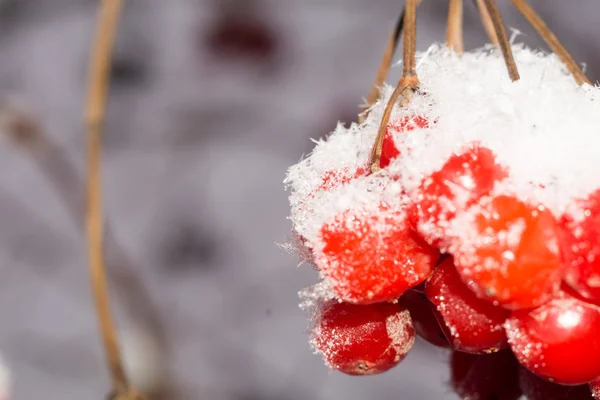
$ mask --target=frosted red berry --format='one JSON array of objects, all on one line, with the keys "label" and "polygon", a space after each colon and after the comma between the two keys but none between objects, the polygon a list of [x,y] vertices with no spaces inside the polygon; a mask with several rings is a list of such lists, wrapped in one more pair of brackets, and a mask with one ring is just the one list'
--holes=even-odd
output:
[{"label": "frosted red berry", "polygon": [[452,353],[450,362],[451,370],[451,384],[455,392],[461,399],[476,400],[518,400],[522,393],[519,384],[518,369],[518,363],[510,351],[505,350],[489,355],[476,355],[456,351]]},{"label": "frosted red berry", "polygon": [[557,296],[550,301],[532,310],[516,310],[507,321],[506,330],[510,346],[520,363],[535,374],[560,384],[575,385],[587,383],[600,377],[600,311],[600,307],[584,301],[562,290]]},{"label": "frosted red berry", "polygon": [[593,400],[592,394],[588,385],[566,386],[550,382],[537,376],[521,366],[519,369],[519,384],[527,400]]},{"label": "frosted red berry", "polygon": [[600,380],[595,380],[589,384],[589,389],[594,399],[600,399]]},{"label": "frosted red berry", "polygon": [[321,272],[330,279],[337,294],[342,301],[358,304],[367,304],[397,299],[408,289],[424,281],[430,274],[439,256],[438,251],[423,242],[415,232],[410,229],[402,212],[381,207],[373,210],[347,210],[322,227],[320,237],[324,247],[319,251],[315,251],[315,261]]},{"label": "frosted red berry", "polygon": [[322,354],[326,363],[332,368],[350,375],[372,375],[387,371],[403,360],[415,341],[414,331],[409,312],[401,303],[382,303],[363,306],[334,302],[326,305],[317,319],[312,335],[312,342],[316,350]]},{"label": "frosted red berry", "polygon": [[573,210],[564,214],[560,221],[561,231],[561,247],[565,268],[565,281],[582,295],[594,302],[600,302],[600,189],[589,195],[586,199],[577,202]]},{"label": "frosted red berry", "polygon": [[451,156],[442,168],[423,180],[415,195],[416,200],[409,210],[410,221],[429,243],[439,247],[448,244],[445,240],[450,221],[455,217],[456,213],[465,210],[484,196],[489,194],[496,183],[507,177],[507,171],[496,162],[495,156],[491,150],[473,143],[466,151]]},{"label": "frosted red berry", "polygon": [[478,298],[462,281],[453,263],[452,257],[448,257],[435,269],[430,278],[426,281],[425,294],[436,308],[436,316],[449,342],[456,350],[474,353],[491,353],[506,347],[506,336],[503,325],[510,312],[487,301]]},{"label": "frosted red berry", "polygon": [[346,167],[340,169],[327,171],[323,176],[320,184],[313,193],[325,191],[329,191],[338,187],[345,185],[349,183],[353,180],[359,177],[367,174],[367,167],[358,167],[356,168]]},{"label": "frosted red berry", "polygon": [[407,116],[394,120],[388,124],[382,145],[382,151],[380,161],[381,168],[387,167],[393,159],[400,155],[400,151],[396,146],[394,141],[393,134],[397,132],[408,132],[420,128],[429,128],[429,120],[424,117],[419,115]]},{"label": "frosted red berry", "polygon": [[433,305],[422,292],[411,289],[403,295],[403,299],[409,310],[413,321],[413,325],[417,335],[434,346],[446,348],[450,346],[443,331],[442,331],[434,314]]},{"label": "frosted red berry", "polygon": [[533,206],[511,196],[501,196],[483,198],[480,204],[476,204],[462,223],[463,235],[457,239],[453,248],[457,269],[463,280],[480,297],[512,309],[535,307],[550,299],[560,286],[562,277],[561,258],[558,241],[558,224],[550,211],[542,206]]}]

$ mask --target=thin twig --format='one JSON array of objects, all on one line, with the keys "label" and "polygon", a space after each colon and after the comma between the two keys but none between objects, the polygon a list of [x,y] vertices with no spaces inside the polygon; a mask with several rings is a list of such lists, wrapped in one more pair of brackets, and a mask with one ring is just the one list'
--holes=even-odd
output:
[{"label": "thin twig", "polygon": [[129,391],[129,384],[122,363],[117,334],[110,308],[110,302],[106,279],[103,249],[103,228],[101,178],[101,159],[102,133],[104,122],[112,52],[114,44],[118,22],[122,6],[121,0],[103,0],[100,4],[96,36],[90,63],[88,95],[86,101],[85,116],[88,142],[87,211],[86,216],[87,228],[88,253],[92,287],[96,302],[98,318],[113,382],[115,397],[126,395]]},{"label": "thin twig", "polygon": [[399,82],[391,96],[385,108],[373,149],[370,162],[370,169],[372,173],[381,170],[380,163],[383,141],[389,120],[394,106],[399,97],[403,96],[399,104],[404,107],[410,100],[419,83],[416,71],[416,11],[419,0],[406,0],[406,7],[404,21],[405,30],[403,56],[403,72]]},{"label": "thin twig", "polygon": [[464,49],[463,30],[463,0],[449,0],[449,7],[446,38],[449,48],[458,53],[462,53]]},{"label": "thin twig", "polygon": [[403,9],[396,23],[395,28],[387,42],[385,51],[369,93],[366,100],[366,104],[359,117],[359,123],[363,123],[368,115],[367,111],[377,100],[381,95],[380,91],[386,80],[390,69],[393,56],[395,52],[403,29],[405,10]]},{"label": "thin twig", "polygon": [[499,41],[495,31],[494,26],[487,8],[484,3],[484,0],[475,0],[476,7],[478,8],[480,14],[480,18],[489,38],[490,42],[495,46],[499,46]]},{"label": "thin twig", "polygon": [[507,67],[509,76],[512,81],[515,81],[520,79],[519,73],[513,56],[511,46],[506,31],[502,17],[499,11],[495,0],[484,0],[486,7],[491,19],[497,36],[499,40],[499,44]]},{"label": "thin twig", "polygon": [[591,81],[587,77],[578,64],[554,34],[530,5],[524,0],[511,0],[513,4],[541,36],[553,52],[557,54],[566,66],[578,84],[580,85],[584,83],[591,84]]}]

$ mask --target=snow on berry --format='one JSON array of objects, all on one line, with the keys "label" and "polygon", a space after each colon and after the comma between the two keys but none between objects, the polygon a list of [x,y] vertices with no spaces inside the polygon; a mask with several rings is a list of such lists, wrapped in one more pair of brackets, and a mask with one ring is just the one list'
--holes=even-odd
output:
[{"label": "snow on berry", "polygon": [[565,281],[582,295],[596,302],[600,302],[600,190],[596,190],[584,199],[576,202],[565,213],[561,219],[560,223],[562,235],[561,240],[561,247],[566,269],[565,274]]},{"label": "snow on berry", "polygon": [[505,325],[510,346],[520,363],[535,374],[560,384],[575,385],[587,383],[600,377],[600,315],[600,307],[584,301],[577,296],[562,290],[554,299],[533,310],[516,310],[507,321]]},{"label": "snow on berry", "polygon": [[509,314],[509,311],[478,298],[462,281],[454,265],[452,257],[448,257],[437,267],[425,284],[425,293],[427,297],[436,307],[436,316],[449,342],[456,350],[474,353],[492,353],[507,346],[505,333],[503,325]]},{"label": "snow on berry", "polygon": [[394,137],[399,134],[405,134],[416,129],[423,129],[429,127],[429,122],[425,117],[418,115],[412,116],[404,116],[403,118],[397,119],[388,124],[382,146],[382,150],[380,162],[380,167],[385,168],[390,164],[391,160],[395,158],[400,154],[400,150],[396,146]]},{"label": "snow on berry", "polygon": [[508,176],[507,171],[496,163],[494,154],[489,149],[482,147],[477,143],[473,143],[460,154],[453,154],[447,161],[442,168],[425,178],[414,195],[415,201],[409,209],[409,217],[410,221],[430,244],[444,247],[449,244],[448,231],[450,227],[449,223],[455,217],[457,212],[463,211],[474,204],[494,189],[495,184]]},{"label": "snow on berry", "polygon": [[314,347],[324,358],[327,365],[334,369],[350,375],[372,375],[387,371],[403,360],[413,344],[415,339],[414,330],[409,312],[401,303],[383,303],[361,306],[333,301],[322,304],[320,312],[316,319],[312,332],[311,342]]},{"label": "snow on berry", "polygon": [[431,273],[439,257],[439,252],[423,241],[408,225],[405,212],[384,205],[376,208],[366,209],[349,209],[324,225],[321,232],[322,248],[314,250],[315,262],[320,271],[331,280],[340,299],[355,304],[366,304],[394,300],[401,296],[406,290],[424,281]]},{"label": "snow on berry", "polygon": [[[381,98],[373,106],[364,122],[346,127],[340,123],[331,135],[318,141],[312,153],[290,168],[285,183],[290,190],[291,218],[294,226],[313,248],[320,240],[319,233],[323,225],[348,208],[360,209],[366,204],[378,204],[387,188],[369,189],[369,182],[391,176],[397,178],[398,196],[405,192],[414,200],[423,181],[443,168],[453,156],[458,157],[474,142],[494,154],[496,164],[508,170],[510,175],[494,188],[496,194],[512,194],[522,201],[543,205],[558,218],[574,199],[582,198],[600,187],[600,159],[597,155],[597,128],[600,124],[600,89],[588,85],[578,86],[555,55],[538,52],[519,45],[512,46],[522,79],[513,83],[506,75],[505,66],[499,51],[488,48],[456,56],[443,46],[435,45],[417,56],[417,68],[421,87],[407,106],[394,108],[390,121],[401,121],[419,116],[434,123],[414,134],[393,134],[393,143],[398,154],[391,158],[388,167],[376,174],[364,175],[354,173],[367,166],[386,102],[392,91],[389,86],[384,87]],[[346,184],[328,185],[332,180]],[[324,183],[328,190],[318,190]]]},{"label": "snow on berry", "polygon": [[465,283],[480,297],[511,309],[536,307],[549,299],[560,286],[562,275],[561,258],[559,248],[558,225],[551,212],[542,206],[534,206],[521,201],[513,196],[502,195],[487,197],[452,222],[454,232],[462,232],[451,247],[451,251],[455,258],[457,269]]},{"label": "snow on berry", "polygon": [[595,380],[589,384],[589,388],[594,399],[600,399],[600,380]]}]

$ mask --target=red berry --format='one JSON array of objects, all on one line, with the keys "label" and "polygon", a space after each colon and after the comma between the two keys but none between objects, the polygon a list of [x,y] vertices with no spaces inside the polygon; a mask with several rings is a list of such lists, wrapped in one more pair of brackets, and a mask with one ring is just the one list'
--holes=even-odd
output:
[{"label": "red berry", "polygon": [[397,299],[408,289],[417,285],[429,276],[439,256],[438,252],[420,239],[417,234],[410,229],[403,213],[381,207],[377,210],[349,210],[339,215],[332,221],[324,225],[321,230],[321,239],[324,245],[321,252],[315,251],[316,266],[332,281],[334,289],[342,301],[358,304],[367,304]]},{"label": "red berry", "polygon": [[507,171],[496,163],[495,156],[491,150],[474,143],[464,153],[452,155],[440,170],[435,172],[429,177],[424,179],[416,193],[416,201],[409,210],[409,217],[412,224],[430,244],[438,247],[447,245],[445,238],[449,223],[455,216],[457,212],[463,211],[477,202],[484,196],[490,193],[496,182],[500,181],[507,177]]},{"label": "red berry", "polygon": [[366,175],[368,169],[363,167],[353,168],[347,167],[341,169],[328,171],[323,175],[321,183],[316,190],[316,192],[324,191],[328,191],[349,183],[353,180],[361,176]]},{"label": "red berry", "polygon": [[401,303],[382,303],[363,306],[335,302],[327,304],[319,317],[313,330],[312,344],[323,356],[326,362],[330,367],[350,375],[371,375],[387,371],[402,361],[414,343],[414,331],[409,312]]},{"label": "red berry", "polygon": [[503,325],[510,312],[509,311],[477,297],[462,281],[453,263],[452,257],[447,257],[434,271],[426,283],[425,293],[428,298],[437,308],[436,316],[448,340],[456,350],[473,353],[488,353],[497,351],[502,348],[506,347],[506,336]]},{"label": "red berry", "polygon": [[562,276],[561,259],[558,242],[558,230],[556,221],[550,211],[541,206],[535,207],[510,196],[499,196],[482,199],[481,204],[473,207],[465,223],[461,237],[457,239],[453,251],[457,268],[463,280],[479,296],[511,309],[534,307],[550,299],[553,293],[558,290]]},{"label": "red berry", "polygon": [[563,215],[560,222],[562,235],[561,240],[561,247],[565,268],[565,281],[582,295],[595,302],[600,302],[600,190],[597,190],[584,200],[577,202],[577,210]]},{"label": "red berry", "polygon": [[392,135],[396,132],[407,132],[419,128],[429,128],[429,121],[421,116],[417,115],[415,116],[407,116],[395,120],[388,124],[382,145],[382,151],[380,161],[381,168],[387,167],[393,159],[397,157],[400,153],[396,146]]},{"label": "red berry", "polygon": [[510,351],[502,351],[488,355],[477,355],[454,351],[451,357],[451,381],[453,389],[461,399],[476,400],[518,400],[522,394],[519,386],[518,371],[518,363]]},{"label": "red berry", "polygon": [[431,303],[422,292],[411,289],[404,294],[403,298],[410,312],[413,322],[414,328],[418,336],[419,336],[432,345],[445,348],[449,346],[448,340],[440,327],[434,314],[433,307]]},{"label": "red berry", "polygon": [[520,310],[513,312],[505,325],[510,346],[521,364],[535,374],[558,383],[569,385],[585,384],[600,377],[600,307],[584,301],[562,290],[555,298],[533,310]]},{"label": "red berry", "polygon": [[521,389],[528,400],[592,400],[593,398],[587,385],[571,386],[565,386],[550,382],[537,376],[526,369],[521,367],[519,369],[519,380]]}]

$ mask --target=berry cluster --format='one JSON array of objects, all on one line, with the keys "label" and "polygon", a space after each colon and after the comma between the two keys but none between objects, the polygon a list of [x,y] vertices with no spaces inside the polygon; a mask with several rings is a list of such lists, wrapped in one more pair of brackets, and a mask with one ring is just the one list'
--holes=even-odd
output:
[{"label": "berry cluster", "polygon": [[[556,59],[518,47],[513,51],[524,67],[520,83],[490,81],[488,75],[502,66],[498,54],[468,53],[458,60],[436,46],[428,51],[419,72],[423,83],[408,106],[394,110],[381,147],[380,170],[372,174],[369,163],[374,139],[389,91],[374,105],[364,124],[340,127],[326,140],[320,141],[312,154],[290,169],[287,182],[291,189],[292,220],[299,248],[318,269],[323,283],[309,296],[314,312],[311,342],[330,367],[354,376],[385,372],[403,360],[418,335],[431,344],[459,351],[456,360],[475,358],[485,371],[490,360],[511,364],[498,354],[514,354],[515,362],[537,377],[564,385],[588,384],[600,378],[600,248],[600,177],[590,178],[600,170],[600,162],[590,149],[597,142],[594,123],[581,123],[581,114],[600,115],[599,88],[581,89],[565,75]],[[572,113],[553,114],[545,98],[573,100]],[[575,144],[589,140],[587,149],[568,144],[563,129],[567,127]],[[541,99],[539,77],[550,82]],[[586,177],[576,176],[582,165],[590,170]],[[500,398],[519,398],[520,390]],[[456,390],[464,392],[471,381]]]}]

